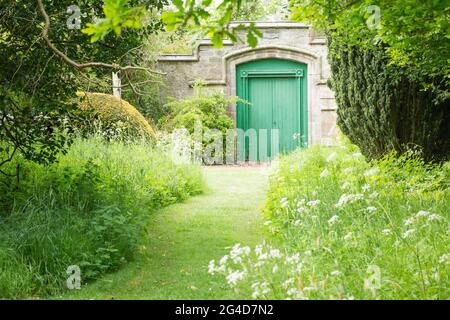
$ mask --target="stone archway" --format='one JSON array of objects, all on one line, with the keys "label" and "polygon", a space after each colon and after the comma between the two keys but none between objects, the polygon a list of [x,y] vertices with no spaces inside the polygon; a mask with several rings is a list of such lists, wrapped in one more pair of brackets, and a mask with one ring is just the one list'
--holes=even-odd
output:
[{"label": "stone archway", "polygon": [[[321,78],[321,59],[313,54],[301,49],[283,46],[262,46],[254,49],[247,48],[231,52],[223,57],[222,73],[225,77],[224,81],[228,86],[230,95],[236,96],[236,66],[243,63],[263,59],[274,58],[294,61],[306,64],[308,67],[307,81],[308,85],[308,143],[310,144],[318,138],[320,118],[321,113],[318,107],[319,103],[319,90],[317,84]],[[236,105],[231,105],[230,112],[231,116],[236,119]]]},{"label": "stone archway", "polygon": [[[330,67],[326,59],[327,53],[326,39],[317,36],[309,26],[291,22],[257,22],[257,26],[264,36],[260,41],[257,48],[249,48],[245,42],[233,42],[225,40],[222,48],[213,48],[212,41],[205,39],[200,41],[192,54],[181,54],[163,55],[158,58],[158,67],[166,73],[165,80],[169,86],[163,87],[160,100],[165,101],[166,97],[184,98],[193,94],[192,84],[199,78],[209,87],[220,90],[231,95],[236,95],[236,66],[242,63],[261,59],[270,58],[290,60],[302,63],[308,66],[307,80],[308,84],[307,92],[308,96],[307,108],[308,112],[308,143],[330,143],[335,135],[331,128],[335,128],[336,118],[336,105],[333,93],[327,86],[326,82],[330,75]],[[236,119],[236,106],[230,106],[230,115]]]}]

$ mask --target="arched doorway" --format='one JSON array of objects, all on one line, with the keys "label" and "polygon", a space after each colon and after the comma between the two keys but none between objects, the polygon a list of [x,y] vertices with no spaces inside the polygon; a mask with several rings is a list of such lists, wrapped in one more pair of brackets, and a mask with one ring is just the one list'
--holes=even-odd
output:
[{"label": "arched doorway", "polygon": [[244,134],[241,141],[245,141],[245,155],[247,159],[265,161],[273,159],[279,153],[287,153],[301,146],[306,145],[308,141],[307,86],[307,65],[296,61],[273,58],[268,58],[243,63],[236,66],[236,95],[243,100],[237,103],[236,117],[238,129],[242,129],[240,134]]}]

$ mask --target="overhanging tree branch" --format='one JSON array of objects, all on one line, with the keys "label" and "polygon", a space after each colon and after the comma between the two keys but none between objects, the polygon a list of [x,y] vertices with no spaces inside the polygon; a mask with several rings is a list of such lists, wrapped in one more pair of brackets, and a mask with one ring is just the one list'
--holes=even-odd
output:
[{"label": "overhanging tree branch", "polygon": [[50,19],[44,7],[42,0],[37,0],[39,10],[44,19],[45,23],[44,27],[42,31],[42,35],[48,47],[53,51],[66,63],[72,66],[77,69],[92,68],[106,68],[123,71],[128,70],[140,70],[145,71],[151,73],[164,75],[165,73],[155,70],[143,67],[137,66],[121,66],[118,64],[111,64],[100,62],[96,62],[78,63],[70,58],[64,53],[57,48],[48,37],[48,33],[50,28]]}]

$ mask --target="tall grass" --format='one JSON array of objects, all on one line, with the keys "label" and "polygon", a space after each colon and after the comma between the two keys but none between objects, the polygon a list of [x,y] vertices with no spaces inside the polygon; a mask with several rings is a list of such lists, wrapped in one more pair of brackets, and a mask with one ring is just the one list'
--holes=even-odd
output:
[{"label": "tall grass", "polygon": [[12,298],[54,294],[66,289],[67,268],[72,265],[80,266],[82,282],[98,278],[103,273],[116,269],[133,258],[146,232],[146,223],[154,210],[201,192],[203,188],[202,175],[197,167],[186,165],[174,165],[169,156],[145,143],[106,142],[96,137],[85,140],[77,139],[66,155],[59,155],[58,162],[46,167],[20,159],[21,169],[21,181],[18,191],[14,191],[14,182],[5,180],[0,189],[0,282],[0,297]]},{"label": "tall grass", "polygon": [[450,162],[440,165],[426,164],[413,152],[400,157],[391,155],[370,164],[366,162],[356,147],[349,144],[343,144],[337,147],[325,147],[315,146],[282,158],[271,174],[266,211],[266,226],[279,243],[280,250],[265,244],[254,249],[238,246],[219,264],[212,261],[209,272],[225,274],[230,285],[246,290],[255,298],[300,299],[450,299],[450,248],[449,233],[450,193]]}]

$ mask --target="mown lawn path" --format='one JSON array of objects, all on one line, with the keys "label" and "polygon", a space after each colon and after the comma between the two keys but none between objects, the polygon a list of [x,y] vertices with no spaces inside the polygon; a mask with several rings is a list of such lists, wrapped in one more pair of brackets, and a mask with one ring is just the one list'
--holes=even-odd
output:
[{"label": "mown lawn path", "polygon": [[62,298],[69,299],[221,299],[240,298],[237,294],[230,290],[221,277],[208,275],[207,268],[210,259],[218,259],[226,253],[226,248],[237,243],[253,246],[264,239],[261,209],[265,201],[267,182],[267,167],[208,167],[203,169],[209,189],[202,195],[190,199],[183,203],[173,205],[155,213],[149,228],[148,241],[136,261],[131,262],[117,272],[108,275],[76,292],[71,292]]}]

